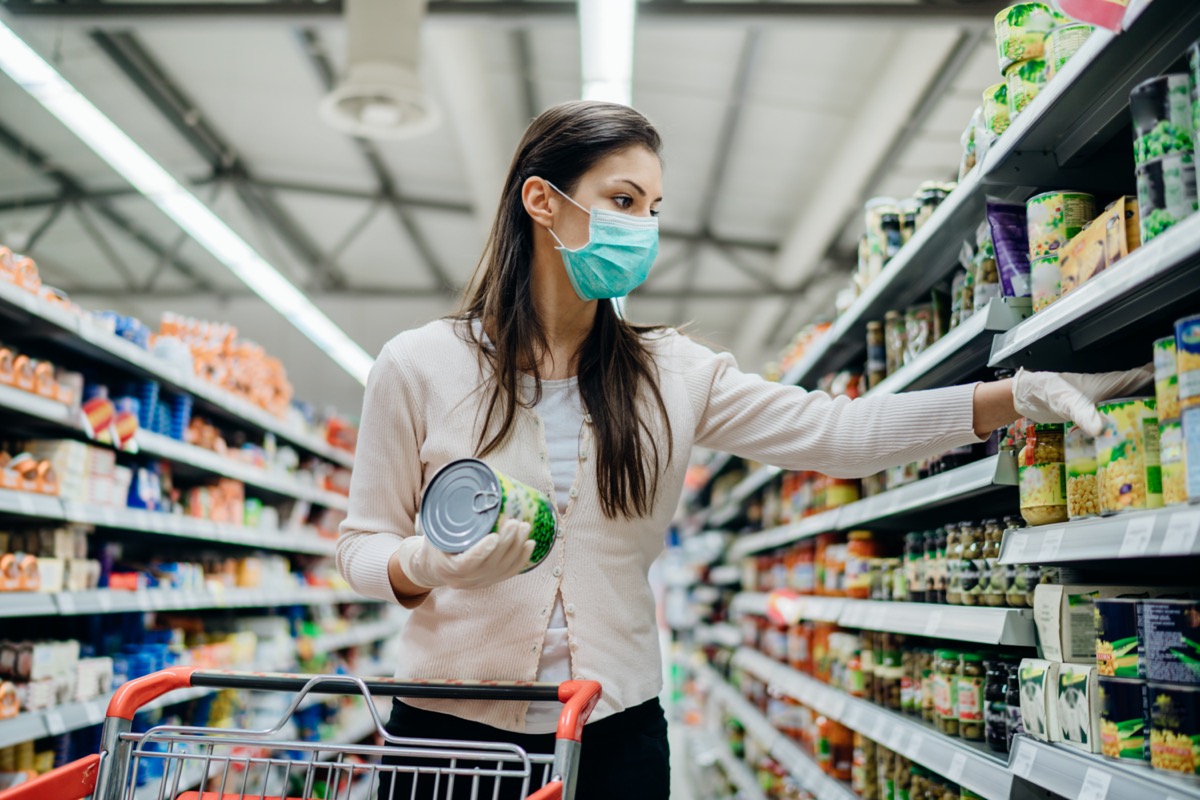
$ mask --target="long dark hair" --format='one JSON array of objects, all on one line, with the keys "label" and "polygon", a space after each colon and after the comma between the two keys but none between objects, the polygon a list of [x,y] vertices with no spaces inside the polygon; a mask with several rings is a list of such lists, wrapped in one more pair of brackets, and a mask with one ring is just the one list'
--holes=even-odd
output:
[{"label": "long dark hair", "polygon": [[[623,105],[593,102],[568,102],[546,110],[529,125],[510,166],[488,243],[476,271],[475,289],[465,301],[459,320],[480,320],[492,341],[490,348],[476,342],[494,377],[477,446],[483,457],[506,441],[514,425],[518,403],[536,404],[542,395],[538,354],[548,351],[547,335],[532,299],[533,223],[522,203],[522,185],[531,175],[544,178],[571,195],[581,176],[607,155],[641,145],[661,157],[661,136],[644,116]],[[607,518],[647,516],[657,496],[659,474],[670,459],[673,439],[653,357],[643,336],[658,329],[631,325],[622,319],[609,301],[599,301],[593,326],[575,357],[581,401],[592,420],[601,508]],[[664,453],[646,412],[654,409],[645,398],[652,398],[667,434]],[[523,400],[518,390],[521,372],[534,376],[536,388],[532,398]]]}]

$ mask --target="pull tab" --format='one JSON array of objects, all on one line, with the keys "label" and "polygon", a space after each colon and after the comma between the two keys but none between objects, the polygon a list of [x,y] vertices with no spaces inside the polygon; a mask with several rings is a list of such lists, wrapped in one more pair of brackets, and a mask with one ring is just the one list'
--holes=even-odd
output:
[{"label": "pull tab", "polygon": [[500,493],[489,490],[481,490],[475,494],[473,498],[472,509],[474,513],[480,514],[493,509],[500,505]]}]

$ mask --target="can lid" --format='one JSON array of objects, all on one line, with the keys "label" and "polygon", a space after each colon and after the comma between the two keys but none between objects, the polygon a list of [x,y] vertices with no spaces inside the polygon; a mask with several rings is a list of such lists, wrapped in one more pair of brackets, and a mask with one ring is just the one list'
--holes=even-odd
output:
[{"label": "can lid", "polygon": [[462,459],[448,464],[436,473],[424,491],[419,516],[423,532],[432,544],[444,552],[460,553],[468,549],[494,529],[503,499],[502,489],[494,471],[479,459]]}]

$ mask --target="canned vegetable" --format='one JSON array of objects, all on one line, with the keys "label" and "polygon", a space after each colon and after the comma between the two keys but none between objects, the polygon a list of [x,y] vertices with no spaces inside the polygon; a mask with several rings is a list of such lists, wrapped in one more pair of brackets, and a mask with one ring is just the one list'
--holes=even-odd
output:
[{"label": "canned vegetable", "polygon": [[1144,762],[1148,760],[1148,750],[1146,738],[1147,723],[1146,702],[1146,683],[1141,680],[1099,676],[1098,681],[1098,694],[1100,705],[1101,729],[1101,752],[1105,757],[1133,762]]},{"label": "canned vegetable", "polygon": [[[1141,509],[1162,507],[1161,472],[1158,444],[1158,423],[1154,408],[1154,397],[1119,398],[1100,404],[1099,411],[1109,422],[1097,440],[1097,476],[1101,513],[1109,514]],[[1147,434],[1152,425],[1153,434]]]},{"label": "canned vegetable", "polygon": [[1141,242],[1145,244],[1197,210],[1197,190],[1194,157],[1191,153],[1176,153],[1139,165],[1136,170]]},{"label": "canned vegetable", "polygon": [[1067,509],[1069,518],[1073,520],[1099,515],[1099,500],[1097,492],[1097,468],[1095,440],[1075,424],[1070,424],[1067,429],[1065,440],[1065,451],[1067,474]]},{"label": "canned vegetable", "polygon": [[1011,64],[1004,73],[1007,84],[1010,118],[1015,118],[1037,95],[1045,84],[1045,63],[1040,57]]},{"label": "canned vegetable", "polygon": [[1017,4],[1004,9],[996,15],[994,20],[1000,71],[1004,72],[1012,63],[1044,56],[1045,37],[1054,27],[1070,21],[1043,3],[1030,2]]},{"label": "canned vegetable", "polygon": [[1096,637],[1095,647],[1097,671],[1100,676],[1136,678],[1141,676],[1139,661],[1139,635],[1138,624],[1140,600],[1135,598],[1094,598],[1093,603]]},{"label": "canned vegetable", "polygon": [[1179,319],[1175,323],[1175,350],[1179,399],[1184,400],[1200,397],[1200,314]]},{"label": "canned vegetable", "polygon": [[1145,676],[1148,680],[1200,686],[1200,601],[1187,599],[1152,599],[1142,601],[1140,623]]},{"label": "canned vegetable", "polygon": [[1181,423],[1183,439],[1183,450],[1185,482],[1188,501],[1192,503],[1200,503],[1200,404],[1185,406],[1181,411]]},{"label": "canned vegetable", "polygon": [[1062,285],[1059,256],[1056,252],[1045,256],[1032,259],[1030,263],[1030,273],[1032,288],[1032,308],[1034,312],[1041,311],[1057,299],[1062,294]]},{"label": "canned vegetable", "polygon": [[1182,425],[1179,419],[1160,421],[1160,450],[1163,490],[1163,501],[1165,506],[1187,504],[1186,467]]},{"label": "canned vegetable", "polygon": [[1180,411],[1180,395],[1178,383],[1176,341],[1174,335],[1156,340],[1153,345],[1153,360],[1155,371],[1155,393],[1158,413],[1161,419],[1177,419]]},{"label": "canned vegetable", "polygon": [[1003,82],[987,87],[983,93],[983,114],[984,126],[998,137],[1008,128],[1010,121],[1008,101],[1007,84]]},{"label": "canned vegetable", "polygon": [[1061,25],[1055,28],[1046,36],[1044,57],[1046,61],[1047,78],[1053,78],[1079,49],[1091,34],[1093,30],[1092,26],[1080,23],[1073,23],[1066,25]]},{"label": "canned vegetable", "polygon": [[1134,128],[1135,163],[1140,165],[1169,154],[1190,154],[1194,152],[1191,109],[1189,99],[1189,80],[1187,74],[1169,74],[1146,80],[1134,88],[1130,95],[1130,106]]},{"label": "canned vegetable", "polygon": [[1092,194],[1069,191],[1052,191],[1030,197],[1026,204],[1026,214],[1030,255],[1031,259],[1041,258],[1056,253],[1073,237],[1086,227],[1096,215],[1096,201]]},{"label": "canned vegetable", "polygon": [[1200,775],[1200,693],[1200,687],[1150,682],[1147,687],[1147,692],[1150,715],[1150,761],[1154,769],[1179,774]]}]

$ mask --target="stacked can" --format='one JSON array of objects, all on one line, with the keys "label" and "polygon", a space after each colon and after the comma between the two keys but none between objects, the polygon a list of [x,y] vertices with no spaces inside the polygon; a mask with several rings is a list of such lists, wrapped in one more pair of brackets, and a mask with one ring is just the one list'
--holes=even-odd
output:
[{"label": "stacked can", "polygon": [[1193,115],[1189,75],[1180,73],[1165,75],[1147,80],[1135,87],[1130,95],[1130,106],[1133,119],[1134,143],[1141,235],[1143,244],[1197,210],[1197,189],[1194,160]]},{"label": "stacked can", "polygon": [[1182,441],[1183,472],[1187,499],[1194,504],[1200,502],[1200,314],[1179,319],[1175,324],[1175,351],[1180,414],[1179,437]]},{"label": "stacked can", "polygon": [[1047,80],[1052,79],[1062,68],[1073,55],[1077,52],[1093,31],[1093,26],[1081,23],[1071,23],[1055,27],[1046,36],[1044,50]]},{"label": "stacked can", "polygon": [[1006,82],[1001,82],[993,85],[984,90],[982,97],[982,108],[984,127],[995,136],[1002,134],[1008,127],[1010,123],[1010,111],[1008,103],[1008,91]]},{"label": "stacked can", "polygon": [[1163,495],[1164,505],[1175,505],[1187,502],[1182,428],[1180,418],[1180,404],[1175,335],[1155,340],[1153,347],[1155,378],[1155,394],[1160,423],[1160,453],[1162,469]]},{"label": "stacked can", "polygon": [[1029,247],[1033,310],[1037,312],[1046,307],[1060,296],[1062,287],[1059,266],[1059,250],[1096,216],[1096,202],[1094,196],[1085,193],[1059,190],[1040,194],[1030,197],[1026,204],[1026,213]]},{"label": "stacked can", "polygon": [[1055,28],[1068,24],[1069,20],[1042,2],[1018,3],[1001,11],[995,16],[995,28],[1000,70],[1005,79],[1009,116],[1014,119],[1037,94],[1047,79],[1046,48],[1047,37]]},{"label": "stacked can", "polygon": [[1116,399],[1100,404],[1098,409],[1110,423],[1096,440],[1097,466],[1097,487],[1102,515],[1162,507],[1163,503],[1158,422],[1155,397],[1134,397]]}]

